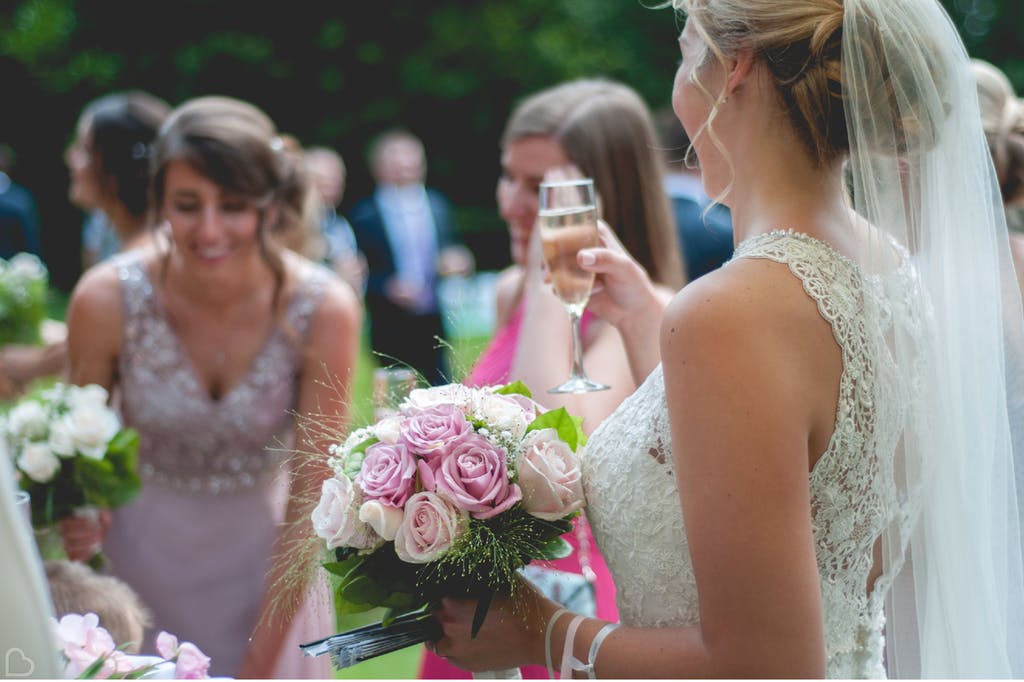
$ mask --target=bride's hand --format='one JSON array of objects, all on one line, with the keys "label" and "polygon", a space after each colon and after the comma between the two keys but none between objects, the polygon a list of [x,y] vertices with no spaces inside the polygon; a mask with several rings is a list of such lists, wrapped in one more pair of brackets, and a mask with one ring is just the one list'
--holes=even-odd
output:
[{"label": "bride's hand", "polygon": [[470,636],[477,603],[475,599],[445,598],[433,613],[443,628],[444,634],[438,641],[428,644],[429,649],[458,667],[474,672],[514,668],[543,661],[543,624],[540,624],[539,607],[530,597],[526,597],[527,603],[520,602],[514,605],[509,597],[494,596],[483,623],[475,638]]}]

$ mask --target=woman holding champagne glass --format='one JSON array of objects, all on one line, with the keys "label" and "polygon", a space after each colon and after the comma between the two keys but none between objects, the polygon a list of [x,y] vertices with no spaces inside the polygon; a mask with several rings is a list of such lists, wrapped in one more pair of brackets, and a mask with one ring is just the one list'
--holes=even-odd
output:
[{"label": "woman holding champagne glass", "polygon": [[[593,180],[594,200],[605,220],[654,281],[673,291],[685,281],[674,223],[667,198],[662,189],[657,143],[649,110],[638,94],[626,85],[603,79],[582,79],[563,83],[530,95],[515,107],[508,119],[501,143],[501,174],[496,193],[499,210],[508,227],[513,264],[500,275],[496,299],[498,330],[465,380],[470,385],[486,385],[521,379],[534,393],[534,398],[550,409],[561,406],[584,418],[583,429],[590,433],[636,386],[618,330],[585,312],[581,318],[582,362],[591,378],[610,387],[606,390],[584,393],[548,393],[571,375],[573,355],[569,313],[545,277],[538,219],[540,182],[583,175]],[[530,566],[531,578],[579,599],[573,606],[607,619],[616,619],[614,582],[592,539],[584,517],[565,538],[573,547],[572,556],[540,566]],[[462,678],[470,675],[428,652],[420,676],[427,678]],[[544,667],[528,666],[521,669],[525,678],[547,677]],[[581,590],[579,578],[587,580]]]}]

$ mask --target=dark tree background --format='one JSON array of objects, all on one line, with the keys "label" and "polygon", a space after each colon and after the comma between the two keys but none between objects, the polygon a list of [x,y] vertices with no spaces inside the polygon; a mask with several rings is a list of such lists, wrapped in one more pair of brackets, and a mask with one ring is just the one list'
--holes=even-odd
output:
[{"label": "dark tree background", "polygon": [[[44,255],[56,286],[69,291],[79,275],[81,213],[66,200],[67,174],[61,158],[82,107],[93,98],[116,89],[141,88],[175,103],[199,94],[224,94],[247,99],[265,109],[282,129],[306,144],[323,144],[339,149],[349,165],[349,183],[343,209],[372,189],[363,154],[368,140],[383,128],[399,123],[423,137],[428,150],[430,183],[448,194],[459,207],[460,227],[481,268],[498,268],[508,261],[506,238],[493,204],[498,167],[498,136],[511,105],[525,94],[567,78],[602,74],[632,84],[654,108],[667,105],[678,54],[675,39],[680,27],[671,10],[649,10],[644,0],[298,0],[283,2],[223,0],[176,0],[172,2],[93,0],[0,0],[0,141],[12,145],[18,156],[13,176],[36,192],[43,223]],[[996,62],[1024,92],[1024,3],[1019,0],[943,0],[973,55]]]}]

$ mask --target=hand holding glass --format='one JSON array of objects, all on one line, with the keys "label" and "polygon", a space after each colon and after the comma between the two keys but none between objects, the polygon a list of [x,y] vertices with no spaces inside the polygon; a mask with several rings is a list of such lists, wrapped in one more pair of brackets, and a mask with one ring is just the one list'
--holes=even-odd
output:
[{"label": "hand holding glass", "polygon": [[544,257],[554,290],[569,312],[572,329],[573,362],[571,375],[565,383],[549,390],[550,393],[581,393],[608,389],[609,386],[590,380],[585,374],[582,364],[582,343],[580,325],[581,317],[589,299],[594,280],[594,274],[581,269],[576,261],[579,249],[600,246],[593,181],[589,177],[553,182],[545,182],[540,184],[538,221]]}]

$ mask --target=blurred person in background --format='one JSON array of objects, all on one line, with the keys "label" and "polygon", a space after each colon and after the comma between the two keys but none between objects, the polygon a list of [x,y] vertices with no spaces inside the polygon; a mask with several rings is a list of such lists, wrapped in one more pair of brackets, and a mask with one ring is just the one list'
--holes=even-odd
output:
[{"label": "blurred person in background", "polygon": [[147,631],[147,651],[157,628],[196,643],[212,659],[212,673],[243,678],[310,678],[330,675],[326,661],[303,657],[297,645],[332,633],[334,624],[326,586],[293,572],[295,566],[315,565],[300,553],[319,549],[301,541],[323,479],[327,444],[311,433],[296,441],[296,430],[313,418],[343,430],[361,323],[361,309],[351,289],[329,270],[277,245],[269,235],[283,224],[301,220],[309,183],[299,156],[288,153],[272,121],[252,104],[227,97],[202,97],[185,102],[172,112],[154,145],[152,192],[154,213],[165,226],[170,240],[120,255],[88,271],[73,291],[68,317],[70,381],[109,388],[126,424],[140,433],[139,466],[143,490],[133,502],[101,517],[99,525],[83,518],[61,528],[70,558],[81,558],[100,545],[118,575],[136,590],[153,614],[154,628]]},{"label": "blurred person in background", "polygon": [[[70,178],[68,196],[72,203],[90,213],[86,223],[101,227],[112,239],[106,242],[115,252],[145,247],[158,237],[148,211],[148,194],[153,140],[171,108],[161,99],[140,90],[108,94],[89,103],[80,114],[74,139],[64,155]],[[37,377],[58,375],[62,370],[66,359],[66,330],[62,324],[50,322],[44,329],[44,346],[9,345],[0,350],[0,363],[4,377],[18,394]],[[83,250],[84,261],[109,256],[105,250],[92,254]]]},{"label": "blurred person in background", "polygon": [[[501,139],[501,173],[496,190],[497,207],[508,228],[513,264],[500,275],[496,293],[497,332],[465,380],[470,385],[489,385],[521,380],[532,390],[534,398],[548,408],[563,407],[584,418],[583,428],[588,434],[636,388],[622,340],[617,330],[586,312],[583,318],[584,363],[591,378],[611,386],[609,390],[581,395],[551,395],[546,390],[568,377],[571,363],[569,315],[546,281],[537,223],[539,185],[548,172],[574,166],[582,175],[593,178],[602,216],[655,280],[673,292],[685,283],[673,219],[662,184],[651,112],[637,93],[624,84],[602,79],[582,79],[559,84],[528,96],[512,110]],[[530,565],[527,575],[548,594],[575,595],[568,607],[614,621],[617,617],[614,582],[593,540],[584,514],[565,537],[574,552],[564,559]],[[466,678],[469,674],[427,651],[420,675],[426,678]],[[543,667],[524,667],[521,674],[528,678],[548,677]]]},{"label": "blurred person in background", "polygon": [[729,208],[714,202],[704,192],[699,169],[690,165],[695,162],[690,140],[670,106],[657,111],[655,118],[664,167],[664,187],[671,201],[688,278],[691,281],[717,268],[730,259],[733,252],[733,237]]},{"label": "blurred person in background", "polygon": [[371,144],[368,155],[370,170],[376,184],[374,193],[356,204],[349,216],[359,249],[365,257],[367,265],[366,306],[370,319],[371,345],[383,364],[397,363],[411,367],[428,383],[443,383],[450,380],[444,349],[438,339],[443,332],[438,296],[439,277],[469,274],[474,268],[472,253],[458,242],[450,203],[438,190],[425,186],[427,165],[423,143],[407,130],[393,129],[380,134]]},{"label": "blurred person in background", "polygon": [[83,230],[83,266],[87,268],[119,251],[145,244],[153,235],[147,212],[149,169],[151,144],[160,126],[170,111],[170,106],[163,100],[149,93],[135,90],[108,94],[89,103],[79,116],[74,140],[66,150],[65,160],[70,176],[68,196],[72,203],[88,213]]},{"label": "blurred person in background", "polygon": [[16,182],[12,176],[15,162],[14,149],[9,145],[0,143],[0,258],[9,259],[18,252],[26,252],[41,256],[40,232],[38,210],[34,196],[30,190]]},{"label": "blurred person in background", "polygon": [[306,149],[306,162],[312,181],[321,201],[321,214],[319,218],[320,231],[326,243],[323,260],[331,267],[361,295],[366,290],[366,260],[357,249],[355,234],[349,221],[337,211],[344,195],[347,172],[346,166],[340,154],[328,147],[314,146]]}]

